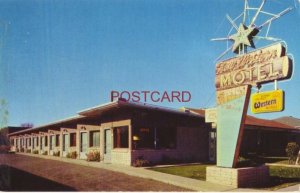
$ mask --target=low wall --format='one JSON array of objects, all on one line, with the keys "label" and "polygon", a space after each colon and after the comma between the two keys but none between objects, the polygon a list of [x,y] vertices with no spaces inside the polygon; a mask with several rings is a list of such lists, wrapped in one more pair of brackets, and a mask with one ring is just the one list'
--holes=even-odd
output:
[{"label": "low wall", "polygon": [[238,168],[224,168],[215,166],[211,166],[206,168],[206,181],[223,185],[231,186],[235,188],[237,188],[244,187],[242,188],[251,187],[258,187],[268,183],[269,179],[269,170],[267,166],[263,165],[263,166],[256,167]]},{"label": "low wall", "polygon": [[127,166],[131,165],[131,159],[130,150],[128,149],[113,149],[111,153],[111,163],[116,164],[120,164],[129,165]]}]

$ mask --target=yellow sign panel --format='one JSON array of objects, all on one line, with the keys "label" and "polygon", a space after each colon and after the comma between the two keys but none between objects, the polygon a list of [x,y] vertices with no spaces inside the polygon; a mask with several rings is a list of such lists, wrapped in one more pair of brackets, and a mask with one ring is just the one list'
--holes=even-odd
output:
[{"label": "yellow sign panel", "polygon": [[275,90],[273,91],[264,92],[260,93],[256,93],[251,96],[251,112],[254,113],[259,113],[276,112],[283,111],[284,107],[284,92],[281,90]]}]

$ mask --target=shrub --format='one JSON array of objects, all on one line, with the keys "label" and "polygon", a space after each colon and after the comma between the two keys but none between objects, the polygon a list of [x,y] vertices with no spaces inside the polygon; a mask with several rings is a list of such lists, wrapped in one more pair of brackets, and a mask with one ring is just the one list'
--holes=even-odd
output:
[{"label": "shrub", "polygon": [[71,152],[67,152],[69,153],[65,156],[68,158],[76,159],[77,157],[77,152],[75,151]]},{"label": "shrub", "polygon": [[143,167],[151,165],[149,164],[151,163],[147,160],[142,157],[144,156],[140,156],[133,162],[133,166],[136,167]]},{"label": "shrub", "polygon": [[31,149],[26,149],[26,153],[31,153]]},{"label": "shrub", "polygon": [[53,152],[53,156],[55,156],[59,157],[60,155],[60,151],[55,151],[57,152]]},{"label": "shrub", "polygon": [[10,150],[10,146],[6,145],[0,145],[0,153],[8,153]]},{"label": "shrub", "polygon": [[91,151],[85,155],[87,156],[87,161],[96,161],[100,162],[102,159],[102,158],[99,151]]},{"label": "shrub", "polygon": [[33,150],[33,152],[31,153],[35,154],[39,154],[39,151],[37,150]]},{"label": "shrub", "polygon": [[44,155],[48,155],[48,151],[45,151],[41,154]]},{"label": "shrub", "polygon": [[286,147],[285,152],[286,150],[286,155],[288,156],[289,160],[289,164],[291,164],[296,160],[298,153],[299,149],[299,145],[295,142],[289,142]]},{"label": "shrub", "polygon": [[300,168],[292,167],[273,166],[269,166],[270,177],[271,176],[276,176],[284,178],[291,178],[300,179]]},{"label": "shrub", "polygon": [[22,147],[20,150],[20,152],[24,152],[26,150]]}]

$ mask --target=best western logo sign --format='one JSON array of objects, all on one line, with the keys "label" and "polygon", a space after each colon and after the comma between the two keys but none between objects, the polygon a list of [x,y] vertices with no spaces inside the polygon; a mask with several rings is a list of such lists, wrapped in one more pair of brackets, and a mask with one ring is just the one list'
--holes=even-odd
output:
[{"label": "best western logo sign", "polygon": [[217,64],[216,69],[216,78],[215,83],[217,91],[245,85],[255,85],[270,82],[275,80],[279,80],[290,79],[292,72],[292,61],[286,54],[286,50],[284,46],[279,43],[253,52],[223,61]]},{"label": "best western logo sign", "polygon": [[257,113],[276,112],[283,111],[284,107],[284,92],[281,90],[275,90],[273,91],[264,92],[260,93],[256,93],[251,96],[251,112],[253,113]]}]

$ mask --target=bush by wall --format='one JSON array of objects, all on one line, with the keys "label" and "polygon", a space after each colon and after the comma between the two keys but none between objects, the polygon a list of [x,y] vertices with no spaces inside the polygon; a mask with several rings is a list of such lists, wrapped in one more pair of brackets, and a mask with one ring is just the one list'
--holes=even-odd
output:
[{"label": "bush by wall", "polygon": [[133,162],[133,166],[136,167],[143,167],[150,166],[151,165],[150,161],[147,160],[142,157],[144,156],[140,156]]},{"label": "bush by wall", "polygon": [[60,155],[60,151],[55,151],[57,152],[53,152],[53,156],[55,156],[59,157]]},{"label": "bush by wall", "polygon": [[99,151],[90,151],[90,152],[86,154],[87,158],[87,161],[96,161],[101,162],[99,161],[103,160],[102,156],[101,156]]},{"label": "bush by wall", "polygon": [[37,150],[33,150],[33,152],[31,153],[35,154],[39,154],[39,151]]},{"label": "bush by wall", "polygon": [[76,159],[77,157],[78,156],[76,151],[72,151],[74,152],[67,152],[69,153],[65,156],[68,158]]}]

